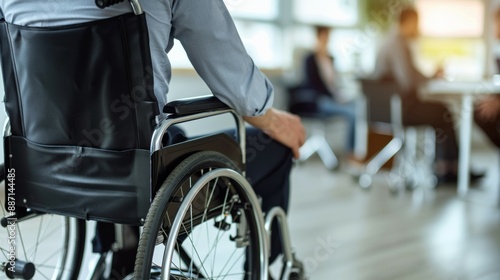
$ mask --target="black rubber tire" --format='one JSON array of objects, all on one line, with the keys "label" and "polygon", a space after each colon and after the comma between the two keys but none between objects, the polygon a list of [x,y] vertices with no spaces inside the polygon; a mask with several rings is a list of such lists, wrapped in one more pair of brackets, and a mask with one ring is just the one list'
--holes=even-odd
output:
[{"label": "black rubber tire", "polygon": [[[150,279],[159,279],[151,276],[152,264],[152,255],[156,245],[158,234],[164,220],[164,216],[167,211],[168,206],[174,194],[180,191],[181,185],[189,178],[200,171],[210,168],[214,169],[221,168],[226,168],[238,171],[237,166],[230,160],[222,154],[210,151],[204,151],[191,155],[183,161],[172,171],[156,194],[148,213],[139,242],[139,246],[135,264],[134,279],[139,279],[143,280]],[[260,254],[259,248],[260,242],[257,236],[256,216],[251,215],[245,215],[251,232],[250,236],[251,244],[247,249],[248,255],[252,256],[247,260],[255,265],[249,265],[258,272],[261,268],[260,260],[258,261]],[[232,186],[238,194],[242,202],[247,202],[248,200],[241,191],[241,186],[233,182]],[[259,280],[258,273],[252,273],[251,280]],[[186,279],[198,279],[191,277],[186,277]],[[157,271],[156,277],[159,276]],[[249,210],[242,210],[251,212]]]}]

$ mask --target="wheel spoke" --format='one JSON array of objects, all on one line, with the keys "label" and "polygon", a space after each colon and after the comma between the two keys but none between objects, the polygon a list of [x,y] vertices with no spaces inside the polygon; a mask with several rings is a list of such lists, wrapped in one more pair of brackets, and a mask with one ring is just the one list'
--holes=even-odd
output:
[{"label": "wheel spoke", "polygon": [[26,248],[24,242],[24,240],[22,236],[22,232],[19,227],[19,223],[17,223],[16,226],[17,231],[16,233],[19,238],[21,243],[21,247],[24,254],[24,256],[27,260],[28,257],[28,253],[27,255]]},{"label": "wheel spoke", "polygon": [[38,228],[39,228],[37,232],[37,237],[33,254],[34,255],[30,258],[33,260],[37,259],[36,258],[36,255],[38,250],[38,246],[40,243],[40,238],[42,231],[42,226],[44,218],[44,216],[43,215],[40,219],[39,225]]},{"label": "wheel spoke", "polygon": [[51,279],[40,270],[39,271],[38,266],[36,269],[37,275],[41,275],[44,279],[50,280]]},{"label": "wheel spoke", "polygon": [[[227,187],[226,190],[225,198],[224,199],[224,203],[221,212],[221,214],[224,218],[223,222],[225,220],[226,216],[225,210],[228,197],[229,193],[229,187]],[[215,263],[217,252],[217,246],[215,246],[213,262],[212,267],[213,268],[215,267]],[[222,221],[219,225],[219,230],[217,234],[217,236],[219,235],[220,231],[220,226],[222,223]],[[215,186],[214,187],[215,189]],[[229,212],[230,214],[230,211]]]},{"label": "wheel spoke", "polygon": [[[227,273],[225,274],[222,274],[222,272],[227,265],[231,259],[230,257],[226,263],[226,265],[222,268],[221,273],[217,278],[219,278],[223,275],[223,279],[230,275],[239,275],[237,274],[232,274],[230,273],[231,271],[238,262],[245,254],[245,252],[243,252],[233,263],[229,268]],[[230,255],[233,256],[236,251],[236,250]]]},{"label": "wheel spoke", "polygon": [[[217,236],[216,236],[214,244],[211,246],[209,251],[203,261],[202,264],[203,265],[208,258],[210,254],[213,250],[216,250],[217,245],[222,238],[226,235],[227,231],[225,231],[221,230],[221,224],[220,222],[218,229]],[[222,236],[220,236],[220,232],[223,232]],[[232,207],[231,205],[231,209],[232,211]]]},{"label": "wheel spoke", "polygon": [[[184,223],[181,223],[183,228],[185,231],[187,235],[187,237],[189,241],[193,246],[194,244],[192,238],[189,233],[189,232],[186,228]],[[200,261],[201,263],[201,258],[198,251],[192,246],[193,247],[192,249],[196,255],[197,257]],[[203,265],[201,267],[208,276],[208,273],[205,269]]]},{"label": "wheel spoke", "polygon": [[[193,221],[192,209],[192,205],[190,205],[190,211],[191,231],[193,231],[194,230]],[[192,257],[189,265],[189,272],[192,274],[193,263],[194,259],[193,261]],[[191,256],[193,255],[194,247],[194,243],[191,249]]]}]

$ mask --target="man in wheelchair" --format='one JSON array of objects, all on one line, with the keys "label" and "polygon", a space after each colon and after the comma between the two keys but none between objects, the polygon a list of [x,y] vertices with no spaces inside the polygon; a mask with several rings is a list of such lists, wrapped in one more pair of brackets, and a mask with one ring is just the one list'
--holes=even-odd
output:
[{"label": "man in wheelchair", "polygon": [[[34,179],[33,171],[17,171],[27,185],[45,186],[51,185],[64,186],[70,181],[80,186],[73,176],[83,169],[90,181],[98,179],[88,174],[98,174],[108,167],[100,162],[110,162],[109,166],[130,165],[130,169],[99,185],[127,185],[137,170],[145,170],[135,162],[143,155],[133,149],[148,150],[151,137],[152,166],[159,165],[167,157],[161,154],[165,143],[172,145],[188,140],[176,127],[166,128],[165,119],[174,124],[188,115],[204,116],[203,109],[225,111],[226,105],[257,129],[246,129],[247,139],[259,139],[259,143],[247,141],[246,145],[259,145],[250,158],[240,166],[215,153],[198,153],[181,162],[175,162],[185,169],[175,168],[164,178],[152,172],[152,182],[159,181],[155,199],[164,191],[169,205],[179,203],[178,208],[159,211],[185,211],[184,220],[180,218],[177,230],[178,237],[171,247],[177,257],[169,257],[156,264],[151,253],[139,248],[138,257],[149,261],[146,271],[137,273],[140,261],[135,262],[135,279],[154,279],[152,270],[179,261],[170,268],[170,275],[179,275],[175,279],[215,279],[214,272],[203,268],[207,262],[216,263],[223,253],[216,255],[212,247],[207,250],[215,256],[209,260],[199,256],[199,251],[183,249],[180,243],[193,240],[196,217],[203,222],[212,218],[219,229],[248,220],[243,236],[260,229],[258,220],[247,213],[256,200],[246,192],[246,181],[227,170],[214,173],[212,166],[243,170],[255,193],[261,200],[261,210],[266,214],[276,206],[288,209],[289,177],[293,157],[297,158],[306,136],[299,117],[272,107],[274,91],[271,83],[257,68],[246,52],[231,18],[222,0],[135,0],[128,1],[118,0],[59,0],[55,1],[29,0],[18,1],[0,0],[0,17],[4,19],[0,48],[6,95],[6,106],[10,121],[6,143],[6,166],[16,166],[16,152],[45,174],[70,174],[57,176],[47,183]],[[78,202],[70,202],[76,195],[65,194],[58,198],[56,191],[47,187],[43,192],[34,188],[19,196],[16,202],[27,213],[47,212],[99,221],[102,233],[98,234],[97,243],[101,246],[107,231],[103,222],[145,225],[142,234],[151,230],[153,246],[171,241],[167,229],[176,228],[177,218],[164,217],[156,218],[151,214],[145,219],[138,215],[133,217],[138,223],[112,218],[114,209],[138,209],[142,207],[124,192],[118,202],[110,191],[95,195],[75,214],[68,210]],[[172,72],[167,54],[174,44],[174,38],[180,41],[195,69],[218,100],[211,98],[167,106],[167,94]],[[256,244],[243,240],[246,279],[266,279],[260,271],[249,275],[250,266],[258,266],[264,255],[272,262],[283,250],[280,235],[272,234],[270,252],[256,257]],[[132,99],[130,114],[117,114],[117,97],[124,92],[130,92]],[[52,199],[59,208],[47,211],[34,201],[53,190]],[[184,202],[199,184],[197,193],[192,196],[193,201],[203,200],[204,211],[194,211],[194,203],[184,207]],[[98,143],[89,142],[89,133],[96,127],[103,128]],[[222,207],[211,200],[218,192],[224,203]],[[84,208],[99,203],[103,209],[97,210]],[[164,180],[175,188],[159,188]],[[109,204],[122,203],[124,207],[105,208]],[[80,196],[88,194],[81,188],[73,191]],[[159,127],[164,129],[159,140],[155,138]],[[132,15],[145,17],[146,26]],[[147,50],[135,46],[133,42],[149,46]],[[30,279],[17,273],[10,278]],[[127,81],[117,78],[122,69]],[[104,97],[109,91],[117,92],[114,97]],[[214,142],[229,141],[220,135]],[[125,62],[116,53],[126,53]],[[197,108],[183,111],[188,104]],[[16,267],[23,264],[19,255]],[[74,163],[63,167],[61,161]],[[239,234],[230,237],[238,242]],[[189,253],[196,261],[185,257]],[[99,161],[89,160],[94,155]],[[232,271],[224,266],[221,271]],[[140,114],[148,116],[142,121]],[[134,268],[125,267],[127,273]],[[40,160],[50,154],[50,159]],[[67,279],[77,279],[74,274]],[[132,69],[129,74],[123,68]],[[122,157],[117,153],[129,153]]]}]

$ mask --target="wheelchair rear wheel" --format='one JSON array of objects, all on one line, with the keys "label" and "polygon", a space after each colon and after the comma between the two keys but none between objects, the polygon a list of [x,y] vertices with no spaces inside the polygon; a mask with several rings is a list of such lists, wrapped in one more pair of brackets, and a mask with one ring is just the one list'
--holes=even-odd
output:
[{"label": "wheelchair rear wheel", "polygon": [[199,152],[185,159],[169,176],[156,195],[147,216],[139,244],[134,275],[134,279],[244,279],[262,279],[267,271],[265,247],[266,239],[259,204],[250,186],[240,174],[234,171],[238,167],[223,155],[213,152]]},{"label": "wheelchair rear wheel", "polygon": [[0,264],[1,270],[0,279],[40,279],[63,280],[77,280],[84,252],[85,226],[84,221],[57,215],[45,214],[30,214],[17,220],[3,216],[0,232],[1,243],[0,248],[4,259]]},{"label": "wheelchair rear wheel", "polygon": [[[12,200],[6,201],[6,195],[0,195],[0,251],[4,258],[0,262],[0,280],[7,279],[33,279],[70,280],[77,280],[83,258],[85,237],[85,221],[58,215],[39,213],[29,211],[25,208],[14,206]],[[0,186],[0,194],[6,194],[6,189],[12,182],[5,177],[5,167],[3,162],[0,166],[0,182],[5,181]],[[11,211],[15,211],[16,216],[12,216]]]}]

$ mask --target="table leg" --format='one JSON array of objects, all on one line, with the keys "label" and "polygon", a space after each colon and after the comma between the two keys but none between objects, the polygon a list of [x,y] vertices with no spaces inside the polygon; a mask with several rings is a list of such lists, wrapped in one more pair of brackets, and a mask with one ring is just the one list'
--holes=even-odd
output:
[{"label": "table leg", "polygon": [[470,164],[471,142],[472,118],[473,107],[472,96],[473,95],[467,94],[462,97],[461,119],[460,124],[459,162],[458,165],[458,192],[460,196],[466,195],[469,187],[469,168]]}]

